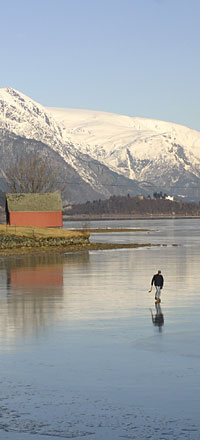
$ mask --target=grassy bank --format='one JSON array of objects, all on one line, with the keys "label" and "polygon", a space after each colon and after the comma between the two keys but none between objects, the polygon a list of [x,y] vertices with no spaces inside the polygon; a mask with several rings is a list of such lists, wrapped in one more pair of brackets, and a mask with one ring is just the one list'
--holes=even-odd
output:
[{"label": "grassy bank", "polygon": [[36,248],[41,250],[50,248],[52,250],[56,248],[62,249],[63,248],[67,248],[70,246],[78,246],[83,247],[89,243],[89,238],[90,234],[86,231],[80,231],[52,228],[20,227],[14,226],[0,225],[0,254],[22,253],[31,251]]},{"label": "grassy bank", "polygon": [[30,238],[34,237],[36,239],[53,237],[51,238],[64,238],[77,237],[82,236],[87,234],[89,238],[89,232],[84,230],[71,230],[54,228],[50,228],[28,227],[10,226],[8,225],[0,225],[0,235],[16,236],[21,237],[25,237]]},{"label": "grassy bank", "polygon": [[123,249],[154,246],[167,246],[158,244],[153,246],[151,243],[136,244],[138,243],[91,243],[89,240],[90,232],[129,232],[133,231],[135,232],[146,231],[148,230],[128,229],[100,229],[78,230],[71,230],[51,228],[37,228],[0,225],[0,257],[4,257],[12,255],[17,255],[50,252],[64,253],[69,252],[78,252],[96,250]]},{"label": "grassy bank", "polygon": [[113,232],[132,231],[137,232],[140,230],[134,229],[92,229],[72,230],[52,228],[23,227],[3,225],[0,225],[0,257],[12,255],[17,255],[46,252],[76,252],[94,250],[106,250],[111,249],[134,248],[145,246],[151,246],[148,243],[144,244],[128,243],[130,244],[116,243],[90,243],[89,238],[91,232]]}]

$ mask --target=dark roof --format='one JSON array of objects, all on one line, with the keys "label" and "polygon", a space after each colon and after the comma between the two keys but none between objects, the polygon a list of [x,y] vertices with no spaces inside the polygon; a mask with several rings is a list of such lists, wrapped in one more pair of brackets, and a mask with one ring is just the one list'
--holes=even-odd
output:
[{"label": "dark roof", "polygon": [[10,212],[39,212],[58,211],[62,211],[62,202],[60,193],[61,192],[57,191],[53,193],[24,193],[6,194],[7,205]]}]

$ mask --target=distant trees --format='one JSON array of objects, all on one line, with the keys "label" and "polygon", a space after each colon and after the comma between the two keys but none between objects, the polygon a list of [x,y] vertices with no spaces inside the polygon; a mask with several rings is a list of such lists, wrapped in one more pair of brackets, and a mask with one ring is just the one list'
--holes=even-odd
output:
[{"label": "distant trees", "polygon": [[101,215],[110,215],[119,216],[124,215],[128,216],[137,215],[166,215],[200,215],[200,210],[199,205],[191,202],[183,202],[180,200],[173,201],[168,199],[169,198],[162,197],[162,193],[157,193],[160,197],[142,197],[140,196],[132,197],[128,194],[127,196],[112,196],[108,199],[104,200],[97,200],[89,201],[84,204],[80,204],[72,205],[71,209],[66,211],[65,214],[70,215],[86,215],[90,216]]},{"label": "distant trees", "polygon": [[158,194],[158,192],[154,192],[153,195],[154,198],[159,199],[166,199],[167,196],[166,192],[164,195],[161,190]]},{"label": "distant trees", "polygon": [[33,152],[30,152],[25,155],[17,157],[4,172],[7,181],[9,186],[9,190],[14,193],[43,193],[55,191],[57,190],[64,191],[65,187],[59,180],[59,174],[57,170],[53,169],[53,167],[48,165],[47,160],[38,156],[38,155]]}]

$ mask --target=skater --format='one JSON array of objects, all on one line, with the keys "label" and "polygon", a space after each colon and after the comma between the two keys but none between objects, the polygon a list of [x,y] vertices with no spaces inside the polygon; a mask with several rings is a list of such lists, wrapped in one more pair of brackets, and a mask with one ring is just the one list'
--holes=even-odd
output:
[{"label": "skater", "polygon": [[152,291],[152,287],[154,283],[156,290],[155,294],[155,298],[156,302],[161,302],[160,296],[161,294],[161,289],[163,288],[164,280],[163,275],[162,277],[161,272],[162,271],[158,270],[158,273],[153,276],[151,283],[151,287],[150,292]]}]

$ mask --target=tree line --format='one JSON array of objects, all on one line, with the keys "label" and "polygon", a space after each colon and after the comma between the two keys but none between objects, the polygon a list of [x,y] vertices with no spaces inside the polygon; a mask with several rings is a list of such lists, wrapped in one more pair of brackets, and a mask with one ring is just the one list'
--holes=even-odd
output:
[{"label": "tree line", "polygon": [[79,204],[73,205],[69,209],[64,210],[64,214],[71,215],[93,215],[116,214],[118,215],[123,214],[128,215],[132,215],[136,214],[141,215],[161,214],[172,215],[178,214],[179,215],[200,215],[200,206],[193,202],[184,202],[180,200],[176,200],[172,201],[165,198],[155,198],[136,196],[137,197],[125,196],[118,196],[112,195],[109,199],[103,200],[99,199],[91,202],[89,201],[83,204]]}]

